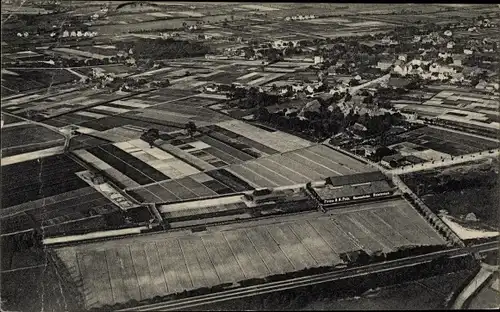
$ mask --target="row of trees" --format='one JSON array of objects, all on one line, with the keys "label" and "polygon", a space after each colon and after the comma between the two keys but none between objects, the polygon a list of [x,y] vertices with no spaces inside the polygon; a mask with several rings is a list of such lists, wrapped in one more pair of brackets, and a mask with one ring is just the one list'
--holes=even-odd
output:
[{"label": "row of trees", "polygon": [[122,63],[127,59],[123,57],[113,56],[108,58],[100,59],[92,58],[82,59],[72,58],[68,59],[56,57],[50,57],[46,56],[45,58],[35,61],[26,62],[17,60],[9,64],[9,66],[20,67],[45,67],[49,68],[54,67],[68,67],[91,66],[96,66],[113,64]]},{"label": "row of trees", "polygon": [[[160,134],[158,129],[154,128],[150,128],[142,134],[140,138],[146,142],[150,144],[150,147],[153,147],[153,143],[160,138]],[[189,121],[189,122],[185,124],[184,128],[189,136],[193,136],[198,130],[197,126],[196,125],[193,121]]]},{"label": "row of trees", "polygon": [[116,44],[119,49],[127,51],[132,48],[136,57],[146,59],[164,59],[189,57],[203,56],[211,52],[210,48],[202,43],[193,41],[176,40],[172,38],[167,39],[142,39],[132,42],[120,42]]},{"label": "row of trees", "polygon": [[284,97],[274,94],[266,92],[260,92],[257,88],[253,87],[249,88],[249,89],[237,87],[232,84],[228,89],[227,97],[232,100],[234,100],[233,104],[241,108],[249,108],[264,107],[281,103],[284,99]]}]

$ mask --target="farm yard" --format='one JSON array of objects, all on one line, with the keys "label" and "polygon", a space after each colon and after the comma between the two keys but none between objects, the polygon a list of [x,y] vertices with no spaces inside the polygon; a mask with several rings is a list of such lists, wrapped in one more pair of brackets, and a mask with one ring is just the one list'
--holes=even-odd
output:
[{"label": "farm yard", "polygon": [[159,234],[151,234],[130,238],[58,248],[52,250],[71,273],[72,279],[82,281],[81,291],[85,297],[86,309],[132,300],[140,300],[202,287],[207,287],[300,270],[305,268],[340,265],[344,261],[339,257],[342,253],[362,249],[370,253],[377,251],[390,251],[402,246],[417,245],[443,245],[447,242],[426,223],[424,219],[403,199],[358,205],[326,214],[313,212],[300,215],[279,217],[258,221],[251,221],[212,227],[206,232],[173,231]]}]

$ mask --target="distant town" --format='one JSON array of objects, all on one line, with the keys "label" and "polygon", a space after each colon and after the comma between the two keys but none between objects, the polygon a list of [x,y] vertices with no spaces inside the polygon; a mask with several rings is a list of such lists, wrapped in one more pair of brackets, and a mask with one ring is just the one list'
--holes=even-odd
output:
[{"label": "distant town", "polygon": [[1,165],[1,309],[13,311],[148,311],[187,310],[473,309],[500,308],[498,262],[499,215],[498,168],[500,119],[499,63],[500,59],[500,6],[491,4],[258,3],[212,2],[2,0]]}]

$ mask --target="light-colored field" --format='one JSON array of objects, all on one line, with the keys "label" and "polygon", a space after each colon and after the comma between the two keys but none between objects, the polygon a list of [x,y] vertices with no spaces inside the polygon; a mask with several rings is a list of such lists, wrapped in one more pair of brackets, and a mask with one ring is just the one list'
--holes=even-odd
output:
[{"label": "light-colored field", "polygon": [[192,164],[197,165],[195,166],[204,170],[212,170],[217,168],[181,149],[171,144],[169,144],[160,140],[155,141],[161,149],[177,157],[178,158],[183,159]]},{"label": "light-colored field", "polygon": [[197,17],[202,17],[205,15],[199,12],[193,11],[170,11],[171,14],[182,15],[182,16]]},{"label": "light-colored field", "polygon": [[146,14],[152,16],[157,17],[172,17],[172,15],[160,12],[151,12],[149,13]]},{"label": "light-colored field", "polygon": [[103,105],[100,105],[93,108],[95,109],[108,112],[119,114],[121,114],[129,111],[129,109],[125,109],[119,108]]},{"label": "light-colored field", "polygon": [[430,149],[424,151],[413,153],[414,156],[421,158],[425,160],[429,160],[430,161],[434,160],[438,160],[442,158],[449,158],[450,156],[449,154],[443,153]]},{"label": "light-colored field", "polygon": [[281,154],[277,154],[246,162],[241,164],[232,165],[226,169],[256,187],[273,187],[300,184],[306,183],[310,181],[318,181],[331,176],[346,175],[363,172],[369,172],[374,170],[373,168],[323,145],[313,146],[288,152]]},{"label": "light-colored field", "polygon": [[105,115],[91,112],[79,111],[74,113],[77,115],[97,119],[103,118],[108,116]]},{"label": "light-colored field", "polygon": [[343,263],[339,254],[361,248],[369,252],[381,250],[389,251],[402,246],[419,245],[446,244],[444,240],[404,199],[356,205],[344,209],[334,210],[325,214],[317,212],[211,227],[205,232],[177,231],[143,235],[101,242],[58,248],[54,251],[68,268],[74,280],[82,279],[87,309],[117,302],[125,302],[133,298],[139,300],[200,287],[208,287],[223,283],[233,282],[314,267],[336,265]]},{"label": "light-colored field", "polygon": [[351,27],[371,27],[389,25],[386,23],[375,21],[363,21],[365,22],[352,23],[346,24],[346,26]]},{"label": "light-colored field", "polygon": [[66,48],[54,48],[54,51],[56,51],[70,54],[89,58],[104,59],[110,57],[105,55],[94,53],[74,49]]},{"label": "light-colored field", "polygon": [[136,187],[140,186],[139,184],[108,164],[87,151],[85,150],[77,150],[72,152],[72,153],[85,162],[99,170],[103,171],[110,175],[114,180],[122,184],[126,187]]},{"label": "light-colored field", "polygon": [[5,166],[18,163],[25,162],[30,160],[39,159],[44,157],[48,157],[54,155],[62,154],[64,151],[64,146],[55,147],[49,148],[42,150],[20,154],[13,156],[6,157],[2,157],[1,162],[1,166]]},{"label": "light-colored field", "polygon": [[[437,116],[439,119],[453,121],[467,124],[479,127],[482,127],[491,129],[496,130],[500,129],[500,123],[496,122],[482,122],[471,119],[467,117],[463,117],[453,116],[445,114]],[[486,120],[486,118],[483,114],[483,118],[485,118]]]},{"label": "light-colored field", "polygon": [[131,109],[138,108],[146,108],[152,105],[145,103],[145,102],[138,99],[127,99],[125,100],[119,100],[113,101],[113,103],[130,107]]},{"label": "light-colored field", "polygon": [[163,213],[167,212],[171,212],[183,210],[187,210],[198,209],[204,207],[209,207],[214,206],[234,204],[239,203],[243,203],[243,195],[236,195],[234,196],[230,196],[203,200],[187,202],[175,203],[174,204],[162,205],[158,207],[159,211]]},{"label": "light-colored field", "polygon": [[222,100],[227,99],[227,95],[215,94],[199,93],[201,94],[197,94],[196,97],[208,98],[209,99]]},{"label": "light-colored field", "polygon": [[126,142],[115,143],[114,145],[142,161],[166,175],[174,179],[183,177],[184,176],[198,173],[200,171],[161,149],[155,147],[151,148],[149,144],[139,139]]},{"label": "light-colored field", "polygon": [[152,75],[170,71],[174,68],[170,67],[163,67],[163,68],[151,70],[151,71],[144,72],[136,75],[131,76],[131,78],[136,78],[146,76],[150,76]]},{"label": "light-colored field", "polygon": [[116,49],[116,46],[112,45],[94,45],[95,48],[106,49]]},{"label": "light-colored field", "polygon": [[[202,127],[221,120],[228,119],[226,118],[212,115],[208,114],[213,111],[207,112],[202,108],[197,108],[197,112],[193,111],[188,113],[176,111],[170,111],[154,109],[147,109],[136,115],[138,116],[153,119],[180,124],[178,125],[183,125],[190,121],[194,121],[198,127]],[[202,115],[205,111],[208,115]],[[216,119],[211,121],[210,118]]]},{"label": "light-colored field", "polygon": [[338,18],[332,17],[330,18],[326,18],[312,19],[300,21],[301,22],[315,24],[321,24],[340,23],[344,24],[350,22],[350,20],[342,18]]},{"label": "light-colored field", "polygon": [[247,83],[248,85],[255,86],[260,86],[283,76],[285,75],[282,73],[276,73],[270,74],[268,73],[263,77],[253,80]]},{"label": "light-colored field", "polygon": [[240,7],[252,10],[267,11],[274,11],[279,10],[279,9],[263,5],[254,5],[248,4],[250,5],[241,5]]},{"label": "light-colored field", "polygon": [[281,152],[285,152],[310,146],[313,144],[308,141],[286,133],[281,131],[271,132],[262,129],[239,120],[229,120],[217,124],[217,126],[223,128],[267,146],[271,147]]},{"label": "light-colored field", "polygon": [[247,79],[260,74],[261,73],[256,72],[252,72],[250,73],[249,73],[237,78],[237,80],[240,80]]}]

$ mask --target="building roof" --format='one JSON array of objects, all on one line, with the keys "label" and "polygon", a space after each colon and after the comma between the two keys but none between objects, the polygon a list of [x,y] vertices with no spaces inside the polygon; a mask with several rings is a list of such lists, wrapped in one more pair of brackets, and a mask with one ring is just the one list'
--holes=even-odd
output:
[{"label": "building roof", "polygon": [[400,161],[404,159],[405,157],[400,154],[393,154],[395,155],[384,156],[382,159],[382,161],[388,162],[393,161]]},{"label": "building roof", "polygon": [[405,160],[414,164],[417,164],[426,162],[427,161],[423,159],[413,155],[407,155],[405,158]]},{"label": "building roof", "polygon": [[328,184],[321,186],[313,187],[314,192],[323,200],[345,197],[368,195],[374,193],[387,192],[393,189],[387,181],[380,180],[382,181],[377,181],[362,183],[353,184],[349,185],[335,186]]},{"label": "building roof", "polygon": [[360,131],[362,132],[367,131],[367,128],[363,125],[359,123],[355,123],[354,125],[350,127],[352,130],[356,131]]},{"label": "building roof", "polygon": [[334,186],[349,185],[377,181],[386,180],[387,178],[382,172],[378,171],[363,173],[359,173],[350,175],[330,177],[326,179],[327,183]]},{"label": "building roof", "polygon": [[320,110],[321,105],[319,101],[318,100],[314,100],[310,102],[309,102],[302,108],[301,113],[302,114],[303,114],[307,111],[311,111],[310,112],[314,111],[319,112]]},{"label": "building roof", "polygon": [[410,80],[402,78],[394,77],[390,77],[388,83],[388,85],[394,87],[403,88],[410,84]]}]

